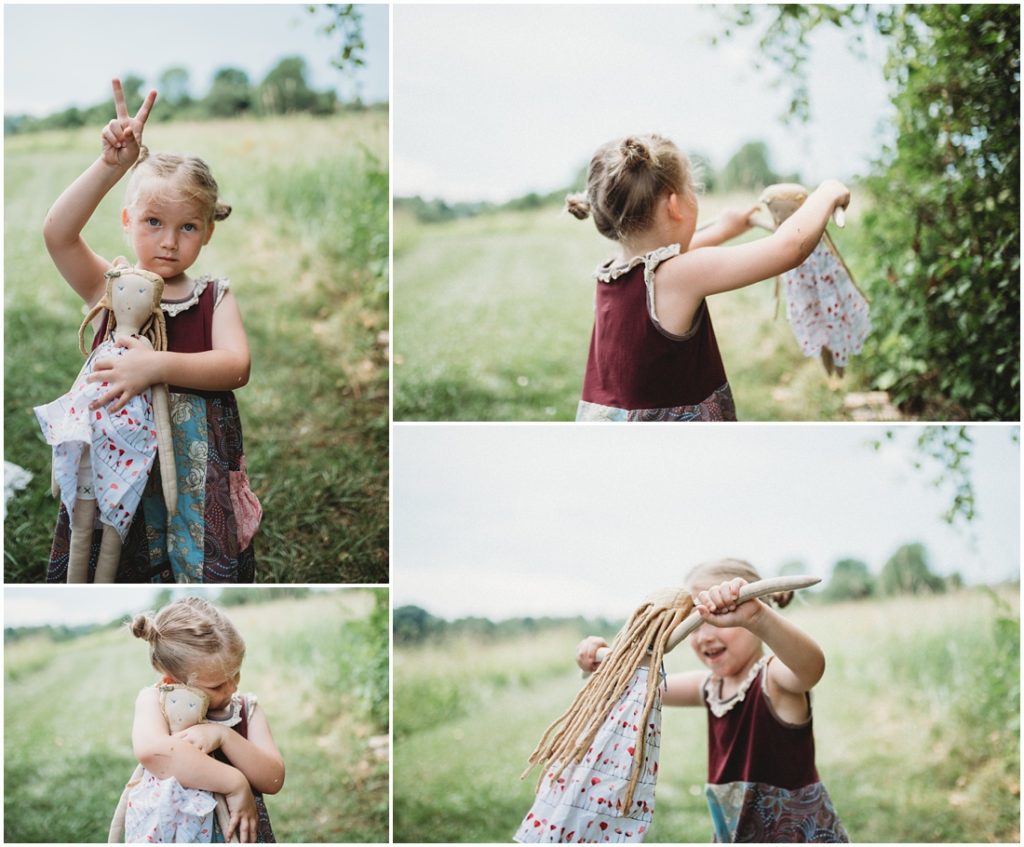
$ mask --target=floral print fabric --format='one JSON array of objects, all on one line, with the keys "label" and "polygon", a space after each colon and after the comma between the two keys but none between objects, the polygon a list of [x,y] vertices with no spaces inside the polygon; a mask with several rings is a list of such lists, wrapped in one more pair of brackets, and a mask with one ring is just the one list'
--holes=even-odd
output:
[{"label": "floral print fabric", "polygon": [[[660,688],[646,727],[639,727],[636,722],[642,716],[646,694],[648,668],[640,668],[624,694],[615,704],[595,737],[593,745],[577,766],[568,768],[555,780],[551,780],[552,771],[545,774],[535,801],[514,836],[514,841],[526,843],[642,843],[650,826],[653,815],[661,732],[661,711]],[[645,739],[644,755],[630,810],[623,806],[637,741],[642,731]]]},{"label": "floral print fabric", "polygon": [[823,238],[806,261],[797,268],[782,275],[785,287],[787,318],[804,355],[809,357],[818,355],[824,347],[831,352],[835,365],[844,368],[850,355],[860,353],[864,341],[871,329],[868,303],[854,283],[849,273],[827,238]]},{"label": "floral print fabric", "polygon": [[216,803],[213,793],[204,790],[184,788],[173,776],[161,781],[148,771],[144,771],[141,780],[129,791],[125,822],[125,843],[212,843],[214,839],[214,811]]},{"label": "floral print fabric", "polygon": [[[69,392],[51,403],[33,408],[45,439],[53,448],[53,467],[63,506],[71,516],[79,494],[97,500],[99,514],[103,522],[114,527],[124,541],[145,489],[157,452],[157,438],[151,391],[146,391],[132,398],[124,408],[112,415],[106,405],[94,411],[88,407],[107,391],[107,382],[87,382],[98,359],[122,356],[127,351],[110,340],[98,346],[88,358]],[[79,471],[84,459],[92,466],[79,491]]]},{"label": "floral print fabric", "polygon": [[846,843],[849,839],[837,815],[824,785],[819,782],[794,790],[789,790],[765,784],[745,782],[734,782],[720,785],[706,785],[706,794],[714,828],[714,842],[777,843]]}]

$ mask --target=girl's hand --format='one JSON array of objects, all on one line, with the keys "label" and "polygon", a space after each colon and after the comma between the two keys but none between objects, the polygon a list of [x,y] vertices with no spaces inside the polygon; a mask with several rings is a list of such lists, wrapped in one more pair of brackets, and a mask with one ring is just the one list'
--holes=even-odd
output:
[{"label": "girl's hand", "polygon": [[834,197],[834,203],[833,208],[841,208],[845,209],[849,204],[850,200],[850,193],[848,188],[840,181],[833,179],[828,179],[819,186],[819,190],[827,191],[829,195]]},{"label": "girl's hand", "polygon": [[576,655],[576,661],[579,667],[585,672],[592,673],[597,669],[600,664],[597,659],[597,650],[602,647],[609,647],[608,643],[605,639],[595,636],[589,636],[581,641],[577,646]]},{"label": "girl's hand", "polygon": [[208,723],[204,724],[198,724],[173,734],[178,738],[191,744],[204,753],[208,754],[218,749],[223,745],[226,731],[224,727],[217,724]]},{"label": "girl's hand", "polygon": [[160,380],[158,372],[158,358],[148,340],[136,337],[117,338],[116,346],[126,348],[126,352],[120,356],[96,360],[94,367],[94,372],[87,377],[87,382],[100,382],[108,391],[89,406],[93,410],[109,404],[108,413],[113,414],[121,410],[130,400]]},{"label": "girl's hand", "polygon": [[704,621],[716,627],[731,627],[740,626],[747,627],[760,613],[764,607],[759,600],[751,600],[744,603],[737,602],[740,590],[747,582],[744,578],[738,577],[700,592],[694,597],[695,607]]},{"label": "girl's hand", "polygon": [[258,829],[258,814],[250,785],[242,773],[238,771],[239,783],[235,790],[225,794],[225,798],[229,813],[229,820],[228,831],[224,834],[225,842],[229,842],[233,834],[237,833],[239,841],[243,843],[255,843]]},{"label": "girl's hand", "polygon": [[718,222],[727,234],[723,241],[736,237],[748,231],[753,225],[750,221],[751,216],[759,210],[759,206],[753,205],[748,207],[727,209],[718,217]]},{"label": "girl's hand", "polygon": [[113,79],[113,88],[116,116],[102,131],[102,158],[105,163],[127,169],[136,162],[140,153],[144,126],[157,96],[156,90],[150,91],[134,117],[129,116],[120,79]]}]

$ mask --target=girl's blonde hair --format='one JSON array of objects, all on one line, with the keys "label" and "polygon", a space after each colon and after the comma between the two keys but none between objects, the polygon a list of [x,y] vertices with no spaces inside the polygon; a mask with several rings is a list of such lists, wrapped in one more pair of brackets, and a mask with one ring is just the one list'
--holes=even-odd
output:
[{"label": "girl's blonde hair", "polygon": [[84,355],[88,355],[85,343],[85,331],[97,315],[105,309],[109,311],[102,341],[110,340],[117,325],[116,317],[113,309],[113,290],[114,280],[125,274],[130,273],[145,277],[153,283],[152,298],[152,308],[149,318],[140,329],[140,333],[150,341],[155,351],[165,351],[167,346],[166,324],[161,302],[164,280],[159,275],[141,268],[116,266],[105,273],[106,283],[104,295],[87,314],[79,330],[80,351]]},{"label": "girl's blonde hair", "polygon": [[691,200],[696,197],[697,189],[689,159],[671,140],[656,134],[630,136],[607,143],[596,151],[589,165],[586,192],[566,196],[566,209],[576,218],[582,220],[592,215],[598,231],[608,238],[618,241],[651,225],[657,203],[666,194],[674,193]]},{"label": "girl's blonde hair", "polygon": [[233,624],[221,610],[203,598],[191,596],[172,602],[155,613],[143,613],[135,616],[130,626],[133,635],[148,642],[151,663],[156,670],[180,683],[192,684],[198,672],[198,666],[213,658],[220,658],[226,677],[232,677],[239,671],[245,654],[245,643]]},{"label": "girl's blonde hair", "polygon": [[[227,219],[233,207],[220,201],[218,185],[206,163],[198,157],[169,153],[150,154],[147,148],[143,145],[138,159],[132,169],[126,191],[125,206],[130,209],[135,209],[141,196],[194,203],[198,206],[206,224]],[[163,184],[154,188],[156,180],[162,180]]]},{"label": "girl's blonde hair", "polygon": [[[725,558],[700,564],[693,568],[686,576],[685,583],[691,592],[695,591],[694,585],[713,584],[718,583],[738,577],[745,579],[748,583],[759,581],[763,578],[753,565],[744,560]],[[770,603],[782,609],[790,603],[794,595],[793,590],[774,594],[761,598],[765,602]]]}]

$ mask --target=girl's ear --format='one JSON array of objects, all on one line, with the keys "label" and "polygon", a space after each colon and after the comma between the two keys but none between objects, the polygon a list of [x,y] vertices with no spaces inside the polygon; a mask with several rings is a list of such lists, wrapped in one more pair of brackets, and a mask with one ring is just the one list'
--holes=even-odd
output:
[{"label": "girl's ear", "polygon": [[215,224],[212,220],[208,226],[205,238],[203,244],[204,246],[209,243],[215,228]]},{"label": "girl's ear", "polygon": [[667,198],[666,206],[670,219],[677,222],[683,220],[683,213],[679,197],[676,193],[670,193]]},{"label": "girl's ear", "polygon": [[126,206],[122,210],[122,225],[123,229],[127,230],[129,226],[130,222],[130,218],[129,211]]}]

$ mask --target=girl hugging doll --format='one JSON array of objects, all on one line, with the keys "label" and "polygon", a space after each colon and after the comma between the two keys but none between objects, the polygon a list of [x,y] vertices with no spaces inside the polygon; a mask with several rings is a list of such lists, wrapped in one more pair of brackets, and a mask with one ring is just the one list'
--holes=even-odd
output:
[{"label": "girl hugging doll", "polygon": [[[756,599],[737,604],[740,587],[761,578],[749,563],[728,559],[697,566],[686,580],[704,623],[689,637],[691,648],[708,670],[667,675],[661,699],[666,706],[701,706],[708,711],[708,780],[705,790],[716,842],[845,842],[849,840],[816,769],[810,691],[824,673],[825,659],[820,647],[810,637],[771,608],[787,606],[793,593],[768,597],[771,605]],[[597,650],[608,642],[591,635],[577,646],[577,664],[586,671],[594,671],[598,666]],[[773,653],[765,655],[765,644]]]},{"label": "girl hugging doll", "polygon": [[[134,752],[142,767],[141,778],[129,785],[124,812],[124,837],[128,843],[180,841],[205,842],[229,840],[235,835],[242,842],[271,842],[275,840],[262,794],[279,792],[283,784],[285,768],[255,694],[238,694],[240,671],[246,644],[226,615],[202,598],[188,597],[166,606],[153,616],[138,614],[130,625],[133,635],[148,641],[151,664],[161,676],[156,685],[142,689],[136,701],[132,738]],[[187,686],[204,694],[208,703],[206,721],[172,734],[161,700],[161,688]],[[224,796],[229,820],[226,832],[218,823],[212,791]]]},{"label": "girl hugging doll", "polygon": [[[261,518],[260,505],[248,486],[238,408],[232,390],[244,386],[249,379],[250,353],[239,309],[226,278],[188,274],[219,223],[232,210],[219,199],[218,186],[206,163],[197,157],[165,153],[151,155],[141,143],[143,129],[157,94],[151,91],[135,116],[129,116],[119,80],[113,81],[116,116],[102,131],[101,156],[55,201],[44,223],[44,242],[60,273],[91,310],[102,299],[112,262],[96,254],[82,238],[82,230],[104,196],[129,173],[121,224],[135,254],[137,267],[164,279],[161,307],[166,325],[166,350],[155,350],[137,338],[117,336],[118,354],[97,358],[87,379],[103,388],[89,408],[115,415],[153,384],[168,384],[174,463],[159,463],[125,534],[116,571],[117,582],[253,582],[256,562],[251,541]],[[47,574],[48,581],[64,581],[67,575],[71,530],[67,508],[61,504]],[[177,503],[167,508],[157,476],[170,473],[176,474]],[[94,572],[103,531],[99,516],[94,520],[89,572]],[[107,334],[108,312],[94,320],[94,349]]]},{"label": "girl hugging doll", "polygon": [[726,248],[719,245],[749,229],[753,208],[728,210],[713,224],[696,232],[698,209],[696,188],[688,159],[670,140],[654,134],[613,141],[598,149],[589,164],[586,193],[568,196],[567,210],[580,220],[592,216],[599,232],[619,245],[619,255],[596,269],[595,320],[577,420],[663,421],[736,420],[735,408],[705,298],[752,284],[798,267],[815,248],[835,207],[849,204],[849,192],[839,181],[826,181],[769,238]]}]

